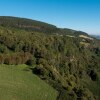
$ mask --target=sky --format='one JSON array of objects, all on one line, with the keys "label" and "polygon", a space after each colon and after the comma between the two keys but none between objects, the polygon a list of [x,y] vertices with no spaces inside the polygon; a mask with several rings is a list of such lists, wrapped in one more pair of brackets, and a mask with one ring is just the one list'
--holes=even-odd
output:
[{"label": "sky", "polygon": [[0,16],[12,16],[28,18],[40,21],[49,23],[58,26],[56,27],[64,28],[68,28],[72,29],[79,30],[86,32],[90,34],[99,34],[100,36],[100,0],[0,0]]}]

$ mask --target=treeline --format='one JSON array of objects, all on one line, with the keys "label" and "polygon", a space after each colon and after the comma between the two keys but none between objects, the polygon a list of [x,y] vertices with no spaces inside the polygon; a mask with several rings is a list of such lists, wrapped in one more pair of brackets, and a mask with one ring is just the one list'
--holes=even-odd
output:
[{"label": "treeline", "polygon": [[31,54],[27,52],[18,52],[20,53],[6,54],[0,54],[0,64],[5,64],[12,65],[25,64],[31,65],[33,63],[31,62],[35,62],[34,61]]},{"label": "treeline", "polygon": [[0,24],[1,26],[10,27],[22,29],[24,29],[28,31],[35,31],[40,32],[44,32],[50,34],[48,33],[56,32],[57,31],[57,27],[53,25],[42,22],[29,19],[23,18],[14,17],[6,16],[0,16]]},{"label": "treeline", "polygon": [[17,17],[5,16],[0,16],[0,25],[5,27],[16,28],[23,29],[27,31],[31,31],[32,32],[33,31],[38,32],[42,32],[48,34],[54,34],[67,35],[71,35],[78,36],[80,34],[85,35],[89,35],[87,33],[80,31],[78,31],[70,29],[64,28],[65,29],[61,28],[57,28],[56,26],[46,23],[42,22],[29,19]]}]

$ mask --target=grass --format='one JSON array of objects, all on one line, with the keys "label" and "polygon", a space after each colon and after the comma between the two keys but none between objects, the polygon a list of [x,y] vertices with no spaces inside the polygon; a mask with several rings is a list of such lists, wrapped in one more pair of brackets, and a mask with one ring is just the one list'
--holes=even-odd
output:
[{"label": "grass", "polygon": [[91,43],[81,42],[80,43],[80,44],[86,46],[87,48],[90,44]]},{"label": "grass", "polygon": [[79,37],[87,39],[93,40],[93,38],[83,35],[79,35]]},{"label": "grass", "polygon": [[33,71],[25,71],[24,69],[28,68],[27,67],[26,65],[0,65],[0,100],[56,100],[57,95],[57,91],[55,90],[50,86],[43,81],[35,75],[31,72]]}]

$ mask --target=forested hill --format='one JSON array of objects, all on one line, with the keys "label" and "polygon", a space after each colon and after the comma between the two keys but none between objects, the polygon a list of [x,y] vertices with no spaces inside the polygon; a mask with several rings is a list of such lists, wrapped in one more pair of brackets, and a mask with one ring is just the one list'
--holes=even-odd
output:
[{"label": "forested hill", "polygon": [[100,100],[100,40],[93,38],[86,33],[85,32],[77,31],[70,29],[64,28],[66,29],[58,28],[56,26],[41,22],[23,18],[11,17],[0,17],[0,64],[14,65],[25,64],[29,66],[28,71],[30,70],[39,77],[51,86],[58,91],[58,95],[57,100]]},{"label": "forested hill", "polygon": [[29,19],[16,17],[5,16],[7,17],[3,16],[0,16],[0,25],[9,27],[13,27],[27,30],[31,31],[35,30],[33,31],[37,30],[35,31],[39,30],[37,31],[41,30],[42,31],[48,31],[46,30],[53,31],[56,29],[56,26],[42,22]]},{"label": "forested hill", "polygon": [[34,31],[43,32],[49,34],[60,34],[65,35],[63,34],[67,35],[66,34],[72,35],[76,35],[76,36],[80,34],[89,35],[87,33],[79,31],[76,31],[71,29],[63,28],[65,29],[59,28],[56,27],[56,26],[46,23],[34,20],[23,18],[16,17],[6,16],[0,16],[0,24],[1,26],[10,27],[22,29],[29,31]]}]

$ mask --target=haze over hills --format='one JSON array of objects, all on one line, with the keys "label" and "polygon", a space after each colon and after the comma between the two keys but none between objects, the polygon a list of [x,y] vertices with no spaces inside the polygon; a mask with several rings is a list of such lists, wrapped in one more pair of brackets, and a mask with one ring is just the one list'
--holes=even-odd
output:
[{"label": "haze over hills", "polygon": [[90,35],[98,39],[100,39],[100,35]]},{"label": "haze over hills", "polygon": [[[0,19],[0,68],[2,71],[0,72],[1,80],[3,76],[4,77],[1,83],[0,82],[0,86],[4,87],[0,88],[2,92],[1,92],[0,96],[2,97],[2,100],[5,98],[19,100],[28,100],[26,99],[32,100],[36,99],[37,100],[42,98],[44,100],[79,100],[99,100],[100,98],[100,44],[100,40],[97,39],[92,37],[86,33],[81,31],[77,31],[73,29],[63,28],[59,28],[54,25],[42,22],[24,18],[14,17],[1,16]],[[41,96],[37,96],[38,92],[40,92],[39,95]],[[3,93],[7,93],[6,97]],[[6,87],[8,90],[4,89]],[[12,77],[13,75],[13,79],[12,81]],[[17,82],[16,86],[15,82]],[[19,91],[24,90],[21,92]],[[33,90],[36,89],[36,91]],[[12,71],[13,73],[10,72]],[[9,91],[11,92],[6,92]]]}]

